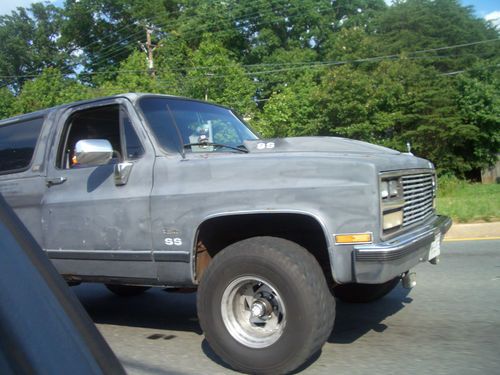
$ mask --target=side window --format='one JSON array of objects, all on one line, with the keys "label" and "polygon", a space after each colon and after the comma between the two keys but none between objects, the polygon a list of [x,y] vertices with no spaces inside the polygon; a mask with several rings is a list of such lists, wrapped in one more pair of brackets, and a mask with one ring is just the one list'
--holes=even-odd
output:
[{"label": "side window", "polygon": [[85,165],[80,165],[74,156],[74,152],[76,143],[81,140],[101,139],[108,140],[112,146],[114,152],[114,156],[112,162],[119,162],[125,159],[132,159],[140,157],[144,152],[143,148],[138,138],[126,113],[121,109],[119,105],[111,105],[76,112],[68,119],[60,149],[57,167],[64,169],[85,167]]},{"label": "side window", "polygon": [[34,119],[0,126],[0,174],[22,171],[28,168],[31,162],[35,148],[44,120],[43,118]]}]

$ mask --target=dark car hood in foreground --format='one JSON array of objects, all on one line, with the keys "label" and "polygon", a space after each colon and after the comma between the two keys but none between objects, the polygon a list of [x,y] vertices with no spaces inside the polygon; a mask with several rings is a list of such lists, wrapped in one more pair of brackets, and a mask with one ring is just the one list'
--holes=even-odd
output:
[{"label": "dark car hood in foreground", "polygon": [[401,153],[398,151],[364,142],[344,138],[332,137],[296,137],[292,138],[283,138],[247,141],[244,144],[251,153],[258,152],[326,152],[348,154],[387,154],[398,155]]}]

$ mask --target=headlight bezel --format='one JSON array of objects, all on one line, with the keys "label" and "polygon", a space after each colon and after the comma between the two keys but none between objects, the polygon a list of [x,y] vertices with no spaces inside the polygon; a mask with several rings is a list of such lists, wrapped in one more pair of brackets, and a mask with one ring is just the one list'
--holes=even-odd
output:
[{"label": "headlight bezel", "polygon": [[382,233],[386,234],[399,229],[403,223],[403,208],[405,204],[403,190],[402,179],[400,175],[388,175],[386,176],[381,176],[379,184],[379,193],[381,205],[381,223]]}]

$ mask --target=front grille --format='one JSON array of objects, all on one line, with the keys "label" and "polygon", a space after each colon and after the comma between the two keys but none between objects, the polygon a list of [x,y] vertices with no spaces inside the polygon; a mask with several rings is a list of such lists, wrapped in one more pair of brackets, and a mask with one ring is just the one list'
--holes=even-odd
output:
[{"label": "front grille", "polygon": [[405,202],[403,210],[403,222],[402,226],[404,227],[423,221],[433,213],[433,199],[435,192],[435,185],[433,181],[433,174],[429,173],[420,173],[422,174],[404,175],[401,178]]}]

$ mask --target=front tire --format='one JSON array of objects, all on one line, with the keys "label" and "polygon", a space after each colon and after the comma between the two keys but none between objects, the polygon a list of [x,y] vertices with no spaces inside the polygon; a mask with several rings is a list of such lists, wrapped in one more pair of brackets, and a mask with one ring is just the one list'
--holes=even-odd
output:
[{"label": "front tire", "polygon": [[351,303],[366,303],[375,301],[383,297],[393,290],[398,285],[400,278],[398,277],[385,283],[379,284],[348,284],[336,286],[334,289],[335,296],[344,302]]},{"label": "front tire", "polygon": [[236,370],[258,374],[282,374],[294,370],[320,349],[331,333],[335,315],[335,301],[328,287],[321,268],[314,257],[303,248],[294,243],[283,239],[271,237],[255,237],[232,244],[215,256],[202,278],[197,297],[198,316],[207,341],[217,355]]}]

